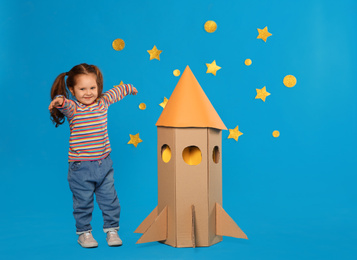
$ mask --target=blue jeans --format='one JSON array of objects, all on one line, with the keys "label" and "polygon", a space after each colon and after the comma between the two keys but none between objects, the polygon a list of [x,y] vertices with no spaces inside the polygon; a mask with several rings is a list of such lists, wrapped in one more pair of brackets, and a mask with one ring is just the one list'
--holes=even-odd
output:
[{"label": "blue jeans", "polygon": [[73,213],[76,223],[76,227],[77,235],[92,230],[90,223],[92,219],[92,214],[94,206],[94,192],[96,196],[96,200],[102,212],[104,223],[103,230],[106,232],[119,229],[120,205],[114,185],[114,180],[113,175],[114,171],[112,167],[113,163],[109,155],[106,158],[98,161],[81,161],[69,162],[68,180],[70,188],[73,194]]}]

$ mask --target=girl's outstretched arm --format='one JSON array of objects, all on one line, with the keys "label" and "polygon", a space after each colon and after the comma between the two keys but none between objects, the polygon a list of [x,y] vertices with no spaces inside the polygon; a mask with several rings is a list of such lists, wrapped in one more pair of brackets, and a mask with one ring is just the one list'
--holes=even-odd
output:
[{"label": "girl's outstretched arm", "polygon": [[49,110],[56,108],[67,117],[68,121],[70,121],[74,114],[76,107],[76,105],[74,101],[68,99],[63,96],[58,96],[53,99],[49,106]]},{"label": "girl's outstretched arm", "polygon": [[131,84],[122,84],[124,85],[119,85],[105,92],[102,96],[102,98],[107,107],[108,106],[116,102],[117,102],[126,96],[130,94],[135,95],[138,93],[137,89]]},{"label": "girl's outstretched arm", "polygon": [[64,99],[63,97],[56,97],[56,98],[52,100],[48,108],[50,110],[51,110],[55,107],[58,108],[56,107],[61,107],[63,105]]}]

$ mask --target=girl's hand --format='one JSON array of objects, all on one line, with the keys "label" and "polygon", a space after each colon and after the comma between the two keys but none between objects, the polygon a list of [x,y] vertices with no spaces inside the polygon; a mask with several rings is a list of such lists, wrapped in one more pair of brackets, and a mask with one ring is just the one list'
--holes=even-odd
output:
[{"label": "girl's hand", "polygon": [[134,87],[133,86],[132,93],[130,94],[135,95],[138,93],[138,92],[136,88]]},{"label": "girl's hand", "polygon": [[53,100],[52,101],[49,106],[48,109],[51,110],[55,107],[58,107],[63,105],[64,99],[63,97],[58,97]]}]

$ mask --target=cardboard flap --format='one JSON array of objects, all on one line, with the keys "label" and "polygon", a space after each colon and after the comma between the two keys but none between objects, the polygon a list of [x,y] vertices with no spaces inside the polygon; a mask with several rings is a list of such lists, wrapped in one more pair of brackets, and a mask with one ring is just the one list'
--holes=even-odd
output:
[{"label": "cardboard flap", "polygon": [[206,95],[192,72],[188,66],[187,66],[175,88],[169,100],[155,126],[180,127],[208,127],[220,129],[227,129]]},{"label": "cardboard flap", "polygon": [[144,233],[136,243],[136,244],[143,243],[158,241],[162,241],[167,239],[167,205],[160,213],[156,218],[155,220],[150,226]]},{"label": "cardboard flap", "polygon": [[227,214],[219,203],[216,203],[216,235],[225,236],[248,239],[246,235],[239,227],[229,215]]},{"label": "cardboard flap", "polygon": [[192,247],[195,248],[196,246],[196,242],[195,227],[195,209],[194,205],[191,205],[192,217],[192,232],[191,236],[192,240]]},{"label": "cardboard flap", "polygon": [[150,213],[138,227],[134,232],[135,233],[144,233],[150,226],[155,220],[158,214],[158,206],[156,206],[154,210]]}]

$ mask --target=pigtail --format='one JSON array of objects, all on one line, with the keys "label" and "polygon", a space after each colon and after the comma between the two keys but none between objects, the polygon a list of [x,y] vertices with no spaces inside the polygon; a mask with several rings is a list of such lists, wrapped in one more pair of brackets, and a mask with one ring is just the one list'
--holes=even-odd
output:
[{"label": "pigtail", "polygon": [[[65,82],[65,77],[67,73],[61,73],[55,80],[52,86],[50,96],[51,94],[51,100],[53,100],[55,96],[59,95],[63,95],[66,98],[70,97],[69,96],[68,90],[67,90]],[[65,122],[65,118],[63,117],[65,117],[57,108],[53,108],[50,112],[50,117],[56,128],[57,127]]]}]

